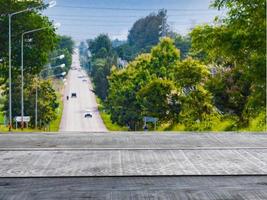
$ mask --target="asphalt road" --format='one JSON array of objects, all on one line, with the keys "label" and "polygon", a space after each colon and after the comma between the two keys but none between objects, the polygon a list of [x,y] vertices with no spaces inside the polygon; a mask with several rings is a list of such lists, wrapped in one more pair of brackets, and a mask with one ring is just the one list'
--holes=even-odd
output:
[{"label": "asphalt road", "polygon": [[[86,74],[81,68],[79,58],[79,53],[76,48],[73,56],[73,60],[72,67],[77,69],[75,70],[70,70],[68,76],[66,84],[64,103],[64,109],[61,123],[60,128],[60,132],[76,131],[93,132],[106,132],[107,130],[102,120],[98,111],[95,94],[93,92],[92,84],[90,80]],[[92,114],[92,118],[85,118],[84,115],[87,111]],[[72,98],[70,93],[76,93],[78,98]],[[67,96],[70,96],[69,100],[66,99]]]}]

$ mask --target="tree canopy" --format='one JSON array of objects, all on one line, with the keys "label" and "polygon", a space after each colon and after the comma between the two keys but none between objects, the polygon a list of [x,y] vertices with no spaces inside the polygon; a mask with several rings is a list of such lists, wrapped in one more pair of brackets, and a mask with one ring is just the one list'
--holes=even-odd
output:
[{"label": "tree canopy", "polygon": [[[166,11],[161,9],[157,14],[153,13],[146,17],[140,19],[135,22],[129,33],[127,42],[119,45],[117,40],[112,51],[112,46],[108,40],[97,47],[93,42],[93,55],[98,71],[97,81],[100,86],[101,79],[105,89],[96,85],[97,93],[106,92],[100,96],[106,102],[105,109],[110,115],[113,122],[123,126],[128,126],[132,130],[142,129],[143,117],[148,116],[159,118],[159,124],[168,124],[172,126],[181,126],[183,130],[263,130],[266,126],[266,0],[214,0],[211,5],[212,8],[225,9],[227,13],[214,19],[214,25],[202,25],[194,27],[189,35],[183,36],[168,30]],[[105,66],[107,62],[105,56],[111,58],[115,51],[118,57],[129,61],[128,65],[123,68],[113,66],[116,62],[110,62],[109,67]],[[165,35],[170,37],[161,37]]]},{"label": "tree canopy", "polygon": [[108,86],[108,82],[107,78],[110,74],[112,66],[117,64],[117,58],[114,52],[112,47],[112,43],[108,35],[102,34],[92,40],[88,40],[87,42],[88,44],[88,48],[92,56],[90,61],[91,69],[91,74],[95,87],[96,94],[103,100],[105,100],[107,96]]},{"label": "tree canopy", "polygon": [[[12,29],[12,33],[11,37],[12,43],[12,112],[13,116],[17,116],[21,115],[20,105],[21,85],[21,36],[25,32],[41,28],[46,28],[40,31],[27,34],[24,37],[24,101],[25,115],[31,116],[31,125],[33,125],[34,119],[35,91],[36,87],[39,87],[39,95],[38,102],[40,110],[40,114],[39,118],[42,126],[48,124],[56,118],[56,112],[58,105],[56,92],[49,81],[38,80],[38,84],[36,84],[36,78],[43,69],[47,67],[50,60],[52,66],[64,63],[68,67],[64,70],[68,70],[71,64],[71,56],[74,44],[70,37],[62,36],[57,36],[53,24],[47,17],[42,15],[40,11],[44,10],[46,7],[43,1],[36,1],[32,0],[26,1],[0,0],[0,50],[0,86],[2,86],[4,96],[7,96],[9,92],[9,88],[7,84],[8,76],[8,45],[9,47],[8,38],[9,27],[8,24],[8,14],[31,8],[39,7],[38,8],[12,16],[12,21],[11,25]],[[64,54],[65,56],[64,60],[52,60],[50,59],[59,55],[60,54]],[[8,98],[5,98],[3,110],[8,111]]]},{"label": "tree canopy", "polygon": [[[32,11],[19,14],[19,17],[16,15],[12,17],[12,73],[14,78],[18,76],[21,63],[20,55],[21,39],[21,34],[27,31],[44,27],[52,27],[47,29],[37,32],[25,35],[24,51],[25,61],[25,73],[30,73],[35,74],[41,71],[42,67],[46,64],[49,57],[49,53],[55,48],[57,40],[56,34],[52,24],[47,17],[41,15],[38,11],[45,9],[41,7],[41,8]],[[0,57],[4,60],[5,64],[0,68],[0,85],[5,83],[7,79],[8,75],[8,14],[18,11],[23,10],[30,7],[42,6],[44,5],[42,1],[21,1],[1,0],[0,14],[0,42]]]},{"label": "tree canopy", "polygon": [[[142,128],[142,120],[144,116],[158,117],[161,122],[168,122],[172,123],[177,122],[182,118],[181,112],[188,114],[190,110],[196,114],[191,120],[202,119],[202,115],[213,113],[213,108],[211,94],[200,85],[206,81],[209,74],[207,67],[199,62],[191,59],[180,61],[180,52],[176,48],[172,39],[168,38],[163,38],[157,46],[153,47],[149,54],[143,54],[139,56],[134,60],[128,64],[127,68],[122,70],[118,69],[114,69],[109,79],[110,88],[109,88],[107,101],[110,114],[113,121],[121,125],[128,125],[131,129]],[[195,86],[191,88],[187,87]]]},{"label": "tree canopy", "polygon": [[211,92],[214,92],[216,105],[224,111],[237,114],[243,123],[248,123],[249,117],[255,116],[260,112],[265,111],[266,101],[266,0],[255,0],[251,1],[245,0],[214,0],[212,6],[218,9],[222,9],[226,8],[228,12],[226,17],[216,19],[219,23],[215,26],[208,25],[196,27],[191,33],[192,43],[192,54],[200,58],[207,63],[212,64],[217,72],[210,85]]}]

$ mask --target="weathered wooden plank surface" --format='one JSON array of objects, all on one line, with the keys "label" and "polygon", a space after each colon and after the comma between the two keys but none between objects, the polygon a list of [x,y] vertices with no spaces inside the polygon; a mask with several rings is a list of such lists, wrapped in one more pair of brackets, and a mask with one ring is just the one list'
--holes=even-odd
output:
[{"label": "weathered wooden plank surface", "polygon": [[79,150],[67,151],[0,151],[0,177],[12,177],[65,176],[122,176],[157,175],[224,175],[247,174],[267,174],[267,149],[250,149],[232,150],[225,149],[221,150],[104,150],[100,151],[90,150],[77,151]]},{"label": "weathered wooden plank surface", "polygon": [[151,133],[147,134],[141,133],[125,133],[121,132],[103,133],[75,133],[60,134],[53,133],[49,134],[47,133],[27,134],[23,133],[0,134],[0,150],[5,150],[8,148],[82,148],[156,148],[163,148],[167,149],[172,148],[207,148],[211,147],[224,148],[243,147],[247,148],[251,147],[258,148],[264,147],[267,148],[267,134],[261,133],[184,133],[180,134],[170,133]]},{"label": "weathered wooden plank surface", "polygon": [[[152,133],[147,134],[137,133],[85,133],[49,134],[45,133],[29,134],[11,133],[13,134],[0,134],[0,178],[0,199],[7,200],[11,199],[28,200],[34,199],[47,200],[62,199],[139,200],[173,200],[177,199],[210,200],[236,200],[251,199],[256,200],[267,199],[267,135],[263,133],[224,133],[214,134],[208,133],[202,134],[190,133],[176,134],[170,133],[166,134]],[[169,175],[224,175],[222,176],[190,176],[182,177]],[[250,174],[255,176],[230,176],[244,174]]]},{"label": "weathered wooden plank surface", "polygon": [[125,177],[81,178],[28,178],[12,179],[0,178],[0,200],[65,200],[69,199],[74,200],[88,199],[99,200],[267,200],[267,176],[247,177],[239,177],[223,176],[221,177]]}]

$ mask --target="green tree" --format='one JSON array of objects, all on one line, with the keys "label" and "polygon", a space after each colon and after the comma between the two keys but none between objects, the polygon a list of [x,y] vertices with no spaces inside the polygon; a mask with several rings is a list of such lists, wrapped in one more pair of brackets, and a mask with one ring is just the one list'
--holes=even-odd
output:
[{"label": "green tree", "polygon": [[[160,122],[165,122],[173,124],[178,122],[183,123],[190,129],[197,129],[196,121],[205,121],[208,116],[217,114],[216,110],[213,104],[211,93],[206,89],[203,86],[210,77],[210,73],[207,66],[203,65],[200,61],[193,60],[191,57],[180,62],[180,51],[174,46],[174,41],[169,38],[163,38],[157,46],[153,47],[149,54],[143,54],[139,56],[134,60],[128,64],[127,68],[121,70],[119,69],[114,70],[109,78],[108,109],[114,122],[116,122],[121,125],[129,124],[133,131],[133,124],[140,129],[142,126],[142,120],[144,116],[151,116],[159,118]],[[192,128],[192,124],[196,127]]]},{"label": "green tree", "polygon": [[38,123],[40,128],[49,125],[52,121],[56,119],[58,113],[57,112],[59,105],[56,93],[52,86],[51,82],[47,80],[39,80],[38,83],[32,83],[27,89],[26,87],[25,97],[26,95],[25,104],[26,111],[25,113],[30,116],[32,116],[31,121],[31,125],[34,126],[34,122],[35,110],[35,95],[36,85],[38,88]]},{"label": "green tree", "polygon": [[[23,32],[43,27],[52,27],[36,33],[28,34],[25,36],[24,55],[24,59],[25,73],[36,74],[40,72],[42,68],[47,62],[50,53],[56,45],[57,40],[55,32],[51,22],[49,21],[47,17],[41,15],[39,11],[45,8],[41,8],[34,11],[19,14],[19,17],[13,15],[12,22],[12,73],[13,79],[16,79],[20,73],[20,68],[21,62],[20,53],[21,35]],[[42,1],[23,1],[1,0],[0,3],[0,28],[0,58],[4,59],[7,63],[8,59],[8,14],[18,11],[26,9],[26,8],[40,6],[44,5]],[[0,74],[0,85],[4,84],[8,77],[8,66],[4,65],[1,69]]]},{"label": "green tree", "polygon": [[161,121],[178,121],[178,118],[180,110],[181,104],[179,100],[179,94],[176,87],[175,87],[173,82],[168,80],[156,79],[155,79],[138,91],[137,96],[138,100],[140,103],[142,110],[142,115],[145,116],[150,116],[158,118]]},{"label": "green tree", "polygon": [[[36,87],[38,87],[38,118],[41,123],[40,127],[47,125],[55,119],[56,119],[57,111],[58,106],[59,106],[56,93],[52,86],[52,82],[45,80],[39,80],[35,79],[33,75],[26,75],[24,81],[25,79],[24,96],[24,116],[31,116],[30,126],[34,128],[35,116],[35,97]],[[12,88],[14,92],[12,100],[12,110],[13,116],[21,116],[21,103],[20,99],[21,91],[21,85],[20,78],[13,80]],[[8,101],[4,101],[4,110],[8,110]],[[7,90],[3,93],[7,96]]]},{"label": "green tree", "polygon": [[[249,118],[257,116],[261,110],[265,110],[266,100],[266,0],[215,0],[211,6],[220,9],[226,8],[228,11],[227,16],[221,19],[215,19],[220,22],[218,26],[204,26],[195,28],[191,33],[192,41],[192,53],[208,63],[212,63],[216,68],[221,67],[226,68],[219,74],[221,82],[218,83],[215,77],[213,87],[217,88],[212,91],[217,92],[215,96],[215,102],[220,102],[220,98],[227,98],[225,103],[226,107],[221,109],[227,110],[230,106],[233,109],[234,113],[238,113],[241,121],[247,123]],[[219,93],[218,89],[222,90]]]},{"label": "green tree", "polygon": [[92,64],[94,68],[94,69],[92,72],[93,82],[94,80],[95,86],[95,90],[97,95],[103,100],[105,100],[106,96],[107,96],[108,84],[107,76],[110,74],[110,65],[107,60],[103,59],[96,59]]},{"label": "green tree", "polygon": [[152,73],[156,74],[157,77],[165,77],[172,78],[173,72],[175,71],[173,71],[177,63],[180,59],[180,51],[175,47],[174,42],[172,39],[166,37],[161,39],[159,44],[151,49],[151,64],[149,69],[150,69]]},{"label": "green tree", "polygon": [[115,52],[117,53],[118,57],[122,58],[124,60],[130,61],[134,58],[132,57],[135,56],[136,51],[137,53],[136,49],[133,49],[135,48],[131,46],[127,43],[114,48]]},{"label": "green tree", "polygon": [[[211,93],[200,85],[198,85],[192,90],[188,92],[185,92],[181,101],[182,107],[181,106],[180,118],[181,122],[185,125],[188,130],[198,130],[198,126],[195,125],[198,123],[204,122],[212,115],[217,115],[217,112],[214,106],[212,101],[212,97]],[[210,130],[211,126],[209,127],[205,127],[206,130]]]},{"label": "green tree", "polygon": [[131,130],[136,130],[142,128],[142,113],[140,102],[137,98],[137,93],[142,87],[150,82],[151,78],[148,68],[150,63],[151,58],[149,54],[144,54],[139,56],[133,61],[124,69],[113,69],[113,70],[109,78],[109,86],[107,102],[107,107],[109,112],[111,116],[112,121],[117,123],[122,126],[126,125],[130,127]]},{"label": "green tree", "polygon": [[59,40],[58,43],[58,47],[56,48],[61,49],[67,49],[67,51],[70,52],[68,53],[72,55],[73,53],[74,46],[75,44],[71,37],[67,36],[58,36]]},{"label": "green tree", "polygon": [[[0,42],[0,58],[4,60],[4,64],[0,68],[0,86],[4,84],[4,93],[6,97],[9,92],[9,87],[7,87],[8,71],[8,45],[9,47],[8,38],[8,14],[23,10],[32,7],[40,7],[40,8],[29,12],[21,13],[17,16],[12,17],[12,68],[12,112],[13,116],[21,115],[20,106],[20,88],[21,84],[20,80],[21,66],[21,34],[27,31],[44,27],[51,27],[38,32],[25,35],[24,48],[24,65],[25,87],[25,93],[26,93],[29,80],[27,80],[27,76],[38,74],[43,68],[47,62],[50,54],[56,46],[57,40],[56,34],[52,22],[49,21],[48,17],[41,15],[40,11],[44,10],[45,8],[43,1],[22,1],[4,0],[0,0]],[[8,111],[8,98],[5,98],[4,106],[3,110]],[[25,114],[29,114],[30,111],[25,107]],[[27,97],[25,96],[25,102]]]},{"label": "green tree", "polygon": [[112,48],[112,43],[108,35],[102,34],[101,33],[98,37],[93,40],[91,40],[87,41],[89,48],[89,49],[91,53],[94,58],[105,58],[113,55]]},{"label": "green tree", "polygon": [[189,59],[184,60],[181,62],[177,63],[175,70],[175,76],[174,74],[176,84],[179,86],[184,88],[187,87],[197,86],[198,84],[202,83],[209,78],[210,74],[209,70],[208,70],[207,66],[206,66],[202,64],[198,61],[191,58],[187,58]]},{"label": "green tree", "polygon": [[174,41],[176,48],[180,50],[181,54],[181,59],[184,59],[188,57],[191,46],[191,38],[188,36],[183,36],[176,33],[172,33],[174,34],[170,37],[174,39]]},{"label": "green tree", "polygon": [[163,31],[163,24],[167,24],[167,17],[166,19],[167,11],[165,10],[160,10],[157,15],[153,13],[148,16],[144,18],[142,18],[135,22],[133,26],[129,32],[128,39],[129,44],[132,46],[136,47],[138,51],[143,49],[147,51],[149,51],[152,46],[156,45],[159,41],[160,37],[162,36],[161,32]]},{"label": "green tree", "polygon": [[107,35],[103,34],[102,34],[93,40],[86,41],[88,42],[89,49],[92,55],[90,62],[91,62],[91,74],[95,87],[96,94],[103,100],[105,101],[107,96],[108,88],[108,81],[107,79],[111,72],[111,70],[112,66],[117,64],[117,58],[112,48],[112,44],[110,39]]},{"label": "green tree", "polygon": [[214,97],[214,102],[217,108],[224,113],[228,114],[226,113],[237,115],[243,122],[243,110],[248,100],[250,93],[249,91],[250,83],[244,75],[243,72],[238,69],[232,69],[225,72],[218,71],[216,75],[211,78],[207,83],[207,87],[209,91],[211,91]]},{"label": "green tree", "polygon": [[126,44],[123,44],[115,48],[119,56],[123,59],[129,61],[134,59],[138,54],[143,53],[149,52],[151,48],[159,42],[161,36],[166,36],[168,33],[167,15],[167,11],[163,9],[164,10],[159,10],[158,13],[152,13],[149,15],[136,21],[130,30],[128,35],[128,39]]}]

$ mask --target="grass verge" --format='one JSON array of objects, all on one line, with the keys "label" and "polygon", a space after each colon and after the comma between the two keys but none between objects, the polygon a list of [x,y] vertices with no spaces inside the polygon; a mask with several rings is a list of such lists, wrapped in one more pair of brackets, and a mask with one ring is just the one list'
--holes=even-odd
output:
[{"label": "grass verge", "polygon": [[57,117],[52,123],[51,121],[50,127],[50,131],[53,132],[58,132],[60,127],[61,120],[63,113],[63,102],[61,94],[58,93],[57,95],[59,104],[59,106],[57,110]]},{"label": "grass verge", "polygon": [[128,131],[128,128],[127,127],[123,127],[115,123],[116,124],[112,123],[111,117],[110,119],[110,114],[106,113],[102,102],[99,98],[95,97],[97,98],[98,109],[101,117],[106,127],[109,131]]}]

